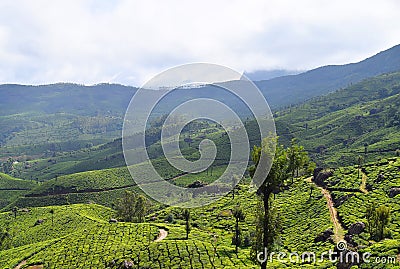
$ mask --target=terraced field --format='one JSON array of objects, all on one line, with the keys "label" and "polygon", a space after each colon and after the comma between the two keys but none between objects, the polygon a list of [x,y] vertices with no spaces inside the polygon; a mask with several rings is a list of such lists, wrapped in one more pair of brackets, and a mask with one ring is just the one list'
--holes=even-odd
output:
[{"label": "terraced field", "polygon": [[1,173],[0,174],[0,210],[5,207],[11,203],[19,197],[27,193],[32,189],[36,187],[37,185],[36,183],[32,181],[24,180],[17,179],[5,174]]}]

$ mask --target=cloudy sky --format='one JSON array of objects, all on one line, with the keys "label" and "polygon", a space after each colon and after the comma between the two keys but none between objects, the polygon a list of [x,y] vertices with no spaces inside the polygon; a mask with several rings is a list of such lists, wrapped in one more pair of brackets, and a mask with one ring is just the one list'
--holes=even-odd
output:
[{"label": "cloudy sky", "polygon": [[200,1],[176,0],[62,0],[58,1],[46,0],[0,0],[0,83],[41,84],[59,82],[73,82],[87,84],[106,82],[139,85],[162,70],[177,65],[194,62],[208,62],[228,66],[242,72],[277,68],[305,70],[328,64],[340,64],[358,61],[400,43],[400,0],[354,0],[250,0],[204,0]]}]

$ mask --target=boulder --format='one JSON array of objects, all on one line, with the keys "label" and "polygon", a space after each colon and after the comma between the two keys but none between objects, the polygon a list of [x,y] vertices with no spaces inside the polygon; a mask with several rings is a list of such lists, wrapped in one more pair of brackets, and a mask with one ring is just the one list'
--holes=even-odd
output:
[{"label": "boulder", "polygon": [[313,176],[313,180],[317,185],[325,187],[327,186],[326,179],[327,179],[332,176],[333,176],[333,170],[329,169],[325,169],[317,168],[314,171]]},{"label": "boulder", "polygon": [[352,247],[354,248],[358,246],[358,245],[353,239],[353,235],[347,234],[344,237],[344,239],[347,243],[347,245]]},{"label": "boulder", "polygon": [[325,242],[330,239],[331,239],[331,237],[334,233],[332,229],[330,228],[326,230],[317,236],[314,240],[315,243],[320,242]]},{"label": "boulder", "polygon": [[385,177],[381,172],[379,175],[378,173],[377,180],[376,178],[375,182],[378,183],[382,182],[385,178]]},{"label": "boulder", "polygon": [[117,220],[113,218],[112,217],[109,221],[109,223],[116,223],[119,221]]},{"label": "boulder", "polygon": [[350,198],[356,194],[352,193],[339,197],[335,197],[337,196],[332,194],[332,196],[335,207],[338,207],[344,203]]},{"label": "boulder", "polygon": [[126,260],[124,261],[123,262],[121,268],[127,268],[125,269],[133,268],[134,264],[132,261],[128,261]]},{"label": "boulder", "polygon": [[44,221],[43,219],[39,219],[35,222],[35,226],[40,225],[45,222]]},{"label": "boulder", "polygon": [[357,235],[363,232],[366,226],[363,222],[357,222],[353,224],[349,227],[348,232],[349,235]]},{"label": "boulder", "polygon": [[394,187],[396,188],[391,188],[389,191],[389,196],[390,198],[394,198],[396,195],[400,194],[400,188],[398,187]]}]

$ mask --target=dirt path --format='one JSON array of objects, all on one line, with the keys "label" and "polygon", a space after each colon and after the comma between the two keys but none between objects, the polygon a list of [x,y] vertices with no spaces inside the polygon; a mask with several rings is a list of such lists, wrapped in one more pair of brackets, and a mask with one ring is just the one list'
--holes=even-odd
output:
[{"label": "dirt path", "polygon": [[25,265],[26,265],[27,261],[25,260],[21,262],[13,269],[19,269]]},{"label": "dirt path", "polygon": [[[330,213],[331,221],[333,225],[334,229],[334,235],[333,239],[335,243],[337,243],[342,240],[344,239],[344,230],[339,222],[337,212],[332,199],[330,192],[326,189],[323,188],[319,186],[317,186],[321,191],[321,192],[324,196],[327,202],[327,205]],[[307,182],[312,182],[311,177],[306,179]],[[311,183],[314,184],[316,183]]]},{"label": "dirt path", "polygon": [[360,190],[365,194],[369,193],[368,192],[368,189],[367,191],[366,186],[368,178],[366,174],[361,171],[360,171],[362,174],[362,179],[360,187]]},{"label": "dirt path", "polygon": [[162,229],[160,229],[159,232],[159,234],[157,238],[154,242],[159,242],[166,238],[168,234],[168,232],[166,230]]},{"label": "dirt path", "polygon": [[328,190],[325,189],[321,187],[317,187],[321,189],[321,191],[326,199],[330,214],[331,218],[331,221],[334,227],[334,242],[337,243],[342,240],[344,239],[344,231],[339,221],[337,216],[337,212],[332,199],[331,195]]}]

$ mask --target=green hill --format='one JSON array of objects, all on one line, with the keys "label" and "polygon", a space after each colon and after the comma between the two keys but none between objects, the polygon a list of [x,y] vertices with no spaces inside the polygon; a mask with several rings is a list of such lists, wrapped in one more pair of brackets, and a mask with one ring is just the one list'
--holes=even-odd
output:
[{"label": "green hill", "polygon": [[276,121],[277,129],[282,141],[286,143],[292,138],[297,138],[302,145],[312,154],[313,159],[319,163],[334,166],[355,163],[358,155],[362,155],[366,160],[372,161],[385,156],[394,156],[399,148],[400,132],[400,111],[398,105],[400,101],[400,73],[391,73],[372,78],[325,96],[316,98],[286,110],[276,112]]},{"label": "green hill", "polygon": [[[87,86],[68,83],[57,84],[36,86],[7,84],[0,86],[0,92],[2,97],[0,101],[0,157],[21,156],[42,156],[47,152],[59,152],[76,150],[90,144],[101,144],[119,137],[122,129],[123,117],[130,100],[138,88],[112,84],[102,84]],[[310,98],[326,94],[361,81],[361,80],[386,73],[400,70],[400,44],[360,62],[338,66],[325,66],[296,75],[287,76],[256,82],[271,106],[274,110],[302,102]],[[201,88],[180,90],[174,93],[158,111],[156,117],[167,113],[177,103],[199,97],[213,98],[228,103],[231,108],[241,108],[241,102],[225,92],[219,92],[214,88],[206,86]],[[246,117],[247,110],[239,109],[238,113]],[[149,90],[146,94],[151,95],[156,93]],[[241,83],[244,81],[234,81],[228,83]]]},{"label": "green hill", "polygon": [[[12,212],[0,213],[0,225],[8,229],[12,236],[6,248],[0,252],[0,268],[13,268],[22,262],[47,268],[116,268],[125,262],[130,262],[141,268],[174,268],[178,267],[191,268],[258,268],[250,257],[250,246],[246,243],[240,247],[238,257],[234,252],[232,241],[235,224],[231,211],[238,205],[245,209],[245,219],[240,225],[244,242],[251,240],[255,228],[254,223],[257,205],[255,191],[245,184],[239,184],[234,199],[229,195],[214,203],[202,208],[191,209],[191,223],[193,227],[188,240],[185,240],[184,221],[181,210],[173,207],[162,208],[151,212],[146,218],[146,223],[108,223],[109,219],[116,216],[113,210],[94,204],[81,204],[20,209],[15,219]],[[332,176],[324,179],[325,191],[331,193],[342,230],[338,236],[342,236],[349,231],[350,226],[357,222],[366,222],[365,215],[366,206],[374,200],[391,208],[391,215],[388,227],[389,238],[379,242],[370,239],[367,230],[352,236],[352,244],[348,243],[352,250],[371,253],[371,261],[380,257],[396,257],[400,250],[399,215],[399,195],[391,197],[389,193],[391,188],[400,186],[399,168],[400,158],[391,158],[390,160],[365,164],[359,174],[357,166],[340,167],[334,170]],[[329,229],[334,229],[326,199],[321,188],[307,178],[298,177],[290,187],[276,194],[274,204],[278,210],[282,227],[275,247],[276,251],[291,253],[314,252],[318,257],[323,253],[334,249],[335,243],[328,237],[323,240],[318,238]],[[307,262],[280,262],[276,259],[268,265],[278,268],[334,268],[336,263],[326,260],[310,264]],[[167,237],[160,242],[154,242],[160,228],[168,231]],[[363,263],[359,268],[377,268],[377,263]],[[393,264],[385,264],[383,268],[398,268]],[[49,210],[54,209],[54,216]],[[88,176],[90,172],[81,174]]]},{"label": "green hill", "polygon": [[17,179],[5,174],[1,173],[0,174],[0,210],[8,205],[19,197],[22,196],[27,193],[32,189],[36,187],[37,185],[35,182],[26,180]]}]

